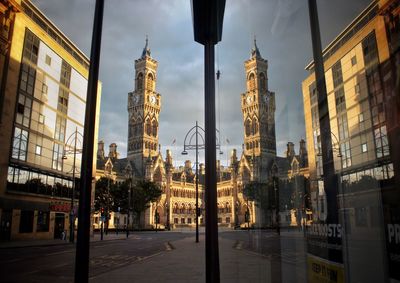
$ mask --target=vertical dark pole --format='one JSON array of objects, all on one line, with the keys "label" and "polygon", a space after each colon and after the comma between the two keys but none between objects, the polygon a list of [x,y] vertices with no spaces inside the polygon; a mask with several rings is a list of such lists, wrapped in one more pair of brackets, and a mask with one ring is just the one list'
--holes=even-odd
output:
[{"label": "vertical dark pole", "polygon": [[129,220],[130,214],[131,198],[131,194],[132,180],[130,175],[129,177],[130,179],[129,183],[128,200],[128,206],[127,217],[126,234],[126,238],[130,237],[129,236]]},{"label": "vertical dark pole", "polygon": [[199,236],[198,217],[199,217],[198,210],[198,123],[196,120],[196,163],[195,167],[196,165],[195,171],[196,169],[196,243],[200,242],[199,241]]},{"label": "vertical dark pole", "polygon": [[214,43],[210,40],[208,40],[205,45],[205,165],[206,163],[205,172],[206,214],[206,282],[220,282],[219,261],[218,234],[217,218],[216,167],[216,140],[215,97],[215,80],[214,76],[215,72],[214,64]]},{"label": "vertical dark pole", "polygon": [[[335,173],[332,146],[330,119],[328,110],[327,95],[324,71],[322,51],[319,24],[316,0],[309,0],[309,11],[312,40],[315,73],[318,96],[318,110],[320,127],[321,143],[323,170],[323,179],[327,202],[327,216],[326,223],[331,224],[338,224],[338,204],[337,206],[338,182],[337,177]],[[328,259],[338,262],[342,262],[342,250],[327,249]],[[341,245],[341,241],[340,238],[328,237],[328,242],[334,244]]]},{"label": "vertical dark pole", "polygon": [[88,282],[89,268],[89,251],[90,229],[91,207],[91,194],[93,170],[94,141],[95,131],[97,95],[101,40],[104,4],[104,0],[96,0],[93,30],[92,36],[91,51],[89,74],[86,105],[83,144],[82,165],[81,169],[80,188],[79,215],[76,253],[75,264],[75,283],[81,283]]},{"label": "vertical dark pole", "polygon": [[278,187],[276,182],[276,178],[277,177],[273,176],[273,185],[275,193],[276,209],[276,218],[277,230],[277,234],[280,235],[280,218],[279,214],[280,210],[279,204],[280,206],[279,196]]},{"label": "vertical dark pole", "polygon": [[75,216],[74,213],[74,207],[75,187],[75,172],[76,156],[77,136],[77,128],[76,126],[75,134],[74,149],[73,166],[72,170],[73,170],[72,174],[73,178],[72,190],[71,203],[70,222],[70,242],[73,243],[74,243],[74,220]]},{"label": "vertical dark pole", "polygon": [[[110,175],[108,175],[107,192],[107,204],[106,217],[105,234],[108,235],[109,221],[110,209],[109,205],[110,206]],[[109,174],[112,174],[112,169],[111,169]]]},{"label": "vertical dark pole", "polygon": [[103,235],[104,231],[104,219],[103,221],[104,217],[101,222],[100,235],[100,239],[103,240],[103,237],[104,233]]}]

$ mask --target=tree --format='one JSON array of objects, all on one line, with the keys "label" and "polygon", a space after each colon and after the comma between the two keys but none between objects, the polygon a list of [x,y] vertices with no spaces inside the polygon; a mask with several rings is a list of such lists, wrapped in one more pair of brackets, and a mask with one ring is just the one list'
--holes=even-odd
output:
[{"label": "tree", "polygon": [[265,183],[253,181],[247,184],[246,184],[244,188],[243,189],[243,193],[246,199],[247,199],[251,201],[255,201],[255,205],[259,207],[265,211],[272,208],[274,204],[274,200],[273,189],[273,183],[271,182]]},{"label": "tree", "polygon": [[380,188],[381,186],[379,182],[375,177],[367,175],[363,175],[358,181],[350,182],[346,181],[343,181],[343,188],[344,193],[352,193],[370,190],[375,190]]},{"label": "tree", "polygon": [[128,212],[129,187],[130,181],[131,180],[126,180],[112,187],[111,194],[113,199],[113,203],[112,210],[117,212],[119,207],[120,211],[120,212],[124,214]]},{"label": "tree", "polygon": [[95,198],[94,202],[95,212],[99,212],[103,207],[104,211],[111,210],[114,202],[113,197],[111,192],[115,189],[116,184],[113,183],[109,178],[105,177],[101,177],[100,179],[96,181],[95,192]]},{"label": "tree", "polygon": [[139,180],[134,186],[132,196],[133,211],[138,217],[140,222],[141,213],[150,207],[150,203],[156,201],[161,197],[162,191],[158,184],[150,181],[144,180]]}]

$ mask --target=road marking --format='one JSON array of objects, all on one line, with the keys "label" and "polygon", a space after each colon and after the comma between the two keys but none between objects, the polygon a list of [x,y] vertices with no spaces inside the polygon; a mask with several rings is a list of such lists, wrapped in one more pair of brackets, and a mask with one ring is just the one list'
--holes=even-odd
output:
[{"label": "road marking", "polygon": [[157,253],[144,257],[138,257],[138,261],[143,261],[151,258],[161,254],[163,252],[157,252]]},{"label": "road marking", "polygon": [[236,241],[234,245],[233,244],[233,248],[238,250],[242,250],[243,246],[243,241]]},{"label": "road marking", "polygon": [[73,251],[60,251],[62,252],[58,252],[50,253],[46,254],[46,256],[61,255],[59,254],[69,253]]},{"label": "road marking", "polygon": [[166,251],[170,251],[176,248],[169,242],[167,242],[166,244],[165,242]]}]

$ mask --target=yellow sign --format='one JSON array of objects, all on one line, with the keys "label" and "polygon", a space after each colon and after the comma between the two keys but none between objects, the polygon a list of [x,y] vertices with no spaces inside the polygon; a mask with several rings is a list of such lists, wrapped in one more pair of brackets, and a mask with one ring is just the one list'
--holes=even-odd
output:
[{"label": "yellow sign", "polygon": [[344,270],[343,265],[333,262],[308,254],[307,259],[307,263],[308,283],[345,283],[344,276]]}]

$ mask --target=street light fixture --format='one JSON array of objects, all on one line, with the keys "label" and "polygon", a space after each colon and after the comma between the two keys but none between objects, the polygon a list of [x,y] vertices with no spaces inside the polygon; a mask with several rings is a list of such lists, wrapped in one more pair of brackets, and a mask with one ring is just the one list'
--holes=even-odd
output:
[{"label": "street light fixture", "polygon": [[216,150],[216,139],[215,132],[216,128],[215,109],[215,61],[214,46],[222,39],[222,30],[225,7],[225,0],[191,0],[194,35],[194,40],[204,46],[204,59],[205,64],[204,68],[205,88],[205,136],[205,163],[206,167],[205,176],[206,198],[206,242],[205,246],[206,250],[206,282],[220,282],[218,237],[217,210]]},{"label": "street light fixture", "polygon": [[[132,185],[133,177],[133,172],[131,168],[129,167],[127,168],[126,169],[126,176],[129,181],[129,185],[128,200],[127,220],[126,233],[126,238],[130,237],[129,236],[130,212],[131,204]],[[132,223],[133,225],[133,220]]]},{"label": "street light fixture", "polygon": [[110,182],[112,175],[112,165],[110,164],[107,166],[106,164],[105,172],[107,179],[107,202],[106,219],[105,217],[106,221],[105,234],[108,235],[109,224],[110,218]]},{"label": "street light fixture", "polygon": [[[70,215],[70,236],[69,241],[74,244],[74,234],[75,214],[74,210],[75,188],[75,184],[76,162],[76,155],[82,153],[82,149],[77,149],[77,142],[79,141],[82,146],[83,134],[79,133],[77,128],[76,126],[75,132],[69,136],[66,142],[65,141],[65,146],[62,158],[63,160],[67,160],[68,159],[67,155],[69,154],[73,154],[72,175],[72,192],[71,196]],[[66,150],[67,146],[68,146],[73,149]],[[79,137],[82,140],[78,140],[78,135]]]},{"label": "street light fixture", "polygon": [[[196,243],[199,243],[199,238],[198,219],[200,215],[199,213],[198,198],[198,150],[205,148],[204,138],[205,132],[203,128],[199,126],[196,120],[196,125],[189,130],[186,135],[184,141],[184,149],[181,154],[184,155],[188,155],[187,150],[195,150],[196,152],[195,170],[196,180]],[[216,149],[220,149],[220,144],[218,140],[216,140]],[[199,136],[202,141],[199,145]],[[193,144],[193,139],[195,140],[195,144]],[[222,154],[221,150],[219,154]]]},{"label": "street light fixture", "polygon": [[166,223],[167,227],[166,227],[169,232],[170,228],[169,215],[170,211],[169,209],[169,205],[168,200],[165,204],[165,208],[167,212],[167,219]]}]

